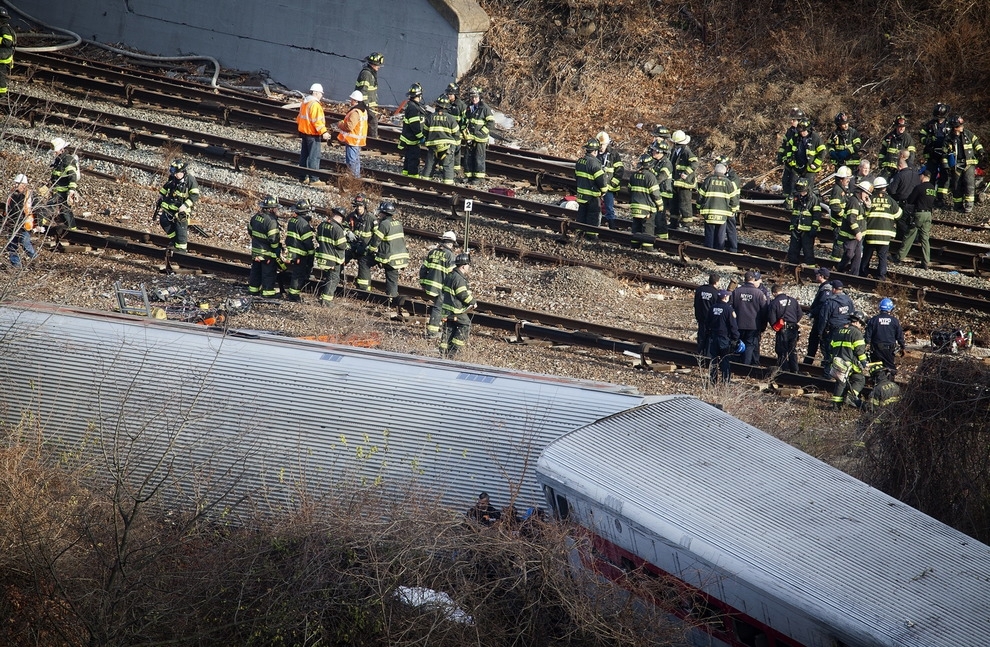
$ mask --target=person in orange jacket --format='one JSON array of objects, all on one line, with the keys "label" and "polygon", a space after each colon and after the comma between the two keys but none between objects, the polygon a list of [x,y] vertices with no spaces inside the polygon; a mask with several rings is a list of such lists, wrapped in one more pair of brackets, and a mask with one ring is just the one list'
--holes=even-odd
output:
[{"label": "person in orange jacket", "polygon": [[[322,85],[318,83],[313,83],[310,88],[310,94],[304,98],[296,119],[298,131],[301,138],[301,149],[299,166],[305,169],[319,169],[321,150],[321,141],[330,138],[325,121],[325,114],[321,102],[324,93]],[[303,184],[323,184],[319,177],[304,172],[301,179]]]},{"label": "person in orange jacket", "polygon": [[360,149],[366,145],[368,130],[368,108],[364,101],[364,95],[360,90],[354,90],[349,97],[350,107],[343,120],[337,123],[338,132],[337,139],[345,145],[345,161],[356,179],[360,177]]}]

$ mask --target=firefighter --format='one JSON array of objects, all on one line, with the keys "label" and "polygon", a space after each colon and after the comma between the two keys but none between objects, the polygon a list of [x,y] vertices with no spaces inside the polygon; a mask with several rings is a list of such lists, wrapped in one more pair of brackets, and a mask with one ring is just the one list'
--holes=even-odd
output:
[{"label": "firefighter", "polygon": [[471,260],[468,254],[463,253],[456,256],[454,263],[456,268],[448,274],[443,285],[443,299],[442,304],[443,316],[443,330],[439,347],[441,356],[447,358],[453,358],[456,353],[466,345],[471,325],[471,320],[467,313],[471,310],[476,308],[477,304],[468,286],[467,279],[470,272],[470,266]]},{"label": "firefighter", "polygon": [[831,356],[831,375],[835,381],[831,402],[833,409],[838,410],[843,406],[847,392],[851,394],[853,404],[858,408],[863,406],[860,394],[865,386],[866,380],[864,372],[867,366],[866,346],[861,328],[866,315],[861,311],[857,310],[852,313],[849,322],[840,328],[832,337],[830,342]]},{"label": "firefighter", "polygon": [[250,220],[247,228],[251,241],[252,263],[249,278],[249,294],[270,298],[276,297],[276,283],[282,248],[280,227],[278,219],[278,199],[272,195],[267,195],[260,201],[260,209]]},{"label": "firefighter", "polygon": [[402,223],[397,217],[397,210],[393,202],[382,202],[378,209],[378,222],[374,229],[372,239],[368,249],[368,254],[373,254],[375,263],[383,268],[385,275],[385,292],[392,305],[398,295],[399,271],[408,265],[409,256],[406,245]]},{"label": "firefighter", "polygon": [[443,233],[439,244],[430,249],[420,269],[419,276],[419,283],[428,296],[433,299],[430,315],[425,334],[427,338],[439,338],[443,314],[442,306],[443,298],[443,287],[446,276],[454,269],[454,254],[453,249],[456,244],[456,234],[452,230]]},{"label": "firefighter", "polygon": [[786,158],[793,145],[793,141],[798,135],[798,126],[801,120],[805,118],[805,113],[800,109],[796,107],[791,109],[789,116],[790,124],[781,138],[781,142],[777,152],[776,163],[783,166],[782,181],[782,192],[785,196],[790,195],[793,191],[793,187],[796,177],[796,173],[795,169],[786,163]]},{"label": "firefighter", "polygon": [[833,247],[831,260],[837,263],[837,270],[841,272],[850,272],[854,274],[858,272],[862,258],[862,243],[865,226],[865,219],[871,204],[872,186],[870,182],[862,181],[857,184],[851,195],[847,199],[843,212],[843,219],[841,225],[836,231],[836,237]]},{"label": "firefighter", "polygon": [[855,311],[855,306],[852,300],[844,291],[844,285],[840,279],[831,279],[831,294],[822,305],[820,315],[816,320],[823,356],[823,365],[827,375],[831,368],[832,350],[832,340],[839,330],[846,326]]},{"label": "firefighter", "polygon": [[401,131],[398,144],[398,150],[403,152],[403,175],[415,178],[419,178],[420,147],[425,141],[425,132],[427,114],[422,102],[423,91],[420,83],[414,83],[408,91],[408,100],[405,107]]},{"label": "firefighter", "polygon": [[939,102],[934,107],[932,117],[922,128],[919,135],[925,157],[925,165],[933,182],[937,187],[936,191],[938,200],[944,205],[949,204],[952,187],[952,170],[948,165],[949,143],[952,127],[947,117],[950,109],[949,105]]},{"label": "firefighter", "polygon": [[719,250],[724,249],[726,233],[726,223],[728,219],[735,217],[735,212],[739,210],[739,191],[737,185],[726,177],[727,167],[723,164],[716,164],[713,174],[706,178],[698,190],[699,196],[698,204],[700,216],[705,220],[705,230],[704,245],[709,248]]},{"label": "firefighter", "polygon": [[791,167],[795,183],[798,178],[803,177],[807,179],[810,187],[814,187],[817,175],[821,170],[825,156],[826,148],[819,135],[814,130],[809,119],[803,118],[798,123],[796,136],[792,138],[789,148],[785,152],[784,163]]},{"label": "firefighter", "polygon": [[356,239],[356,235],[344,227],[343,223],[346,214],[341,207],[333,207],[329,218],[324,219],[319,225],[316,232],[314,264],[315,274],[318,280],[317,292],[319,296],[319,302],[321,306],[329,306],[333,300],[339,283],[342,276],[347,250],[351,241]]},{"label": "firefighter", "polygon": [[434,102],[435,112],[427,120],[425,139],[427,154],[423,174],[424,179],[431,179],[435,167],[440,168],[442,172],[444,184],[454,185],[455,150],[459,140],[459,125],[456,118],[448,112],[450,103],[445,94],[441,96]]},{"label": "firefighter", "polygon": [[368,252],[377,222],[375,217],[367,211],[367,201],[364,195],[359,193],[352,200],[353,209],[346,219],[345,224],[354,234],[355,238],[346,257],[345,263],[356,258],[358,262],[358,270],[356,280],[357,289],[363,291],[371,291],[370,283],[371,269],[374,264],[374,254]]},{"label": "firefighter", "polygon": [[673,207],[673,167],[668,153],[670,145],[665,141],[651,143],[648,151],[652,159],[651,169],[658,181],[662,203],[657,205],[655,228],[656,237],[663,240],[669,240],[668,217]]},{"label": "firefighter", "polygon": [[42,224],[46,226],[50,224],[56,226],[56,233],[63,228],[75,231],[76,225],[72,207],[81,200],[77,191],[80,178],[78,157],[68,151],[68,143],[59,136],[50,141],[56,157],[51,164],[51,190],[52,194],[48,204],[52,222],[43,221]]},{"label": "firefighter", "polygon": [[464,164],[465,174],[470,184],[480,184],[486,177],[486,153],[489,140],[491,127],[494,123],[494,114],[481,98],[481,88],[476,86],[471,88],[469,94],[470,100],[468,104],[464,121],[463,139],[464,145]]},{"label": "firefighter", "polygon": [[829,138],[827,148],[829,158],[838,166],[854,167],[860,164],[860,151],[862,147],[862,142],[858,131],[849,125],[849,116],[844,112],[840,112],[834,117],[835,129]]},{"label": "firefighter", "polygon": [[596,136],[600,146],[597,155],[605,175],[606,183],[602,198],[603,216],[609,229],[615,229],[615,194],[619,191],[624,173],[624,164],[621,156],[616,149],[607,132],[601,131]]},{"label": "firefighter", "polygon": [[354,90],[362,93],[367,109],[367,136],[377,138],[378,132],[378,117],[377,113],[378,101],[378,71],[384,63],[384,55],[378,52],[374,52],[365,59],[365,65],[360,72],[355,84]]},{"label": "firefighter", "polygon": [[900,152],[904,150],[908,151],[908,168],[915,168],[915,160],[916,150],[913,138],[907,132],[907,121],[905,115],[898,115],[893,121],[891,131],[882,139],[880,147],[880,176],[889,181],[896,172]]},{"label": "firefighter", "polygon": [[630,201],[629,205],[632,222],[632,245],[641,247],[646,252],[654,252],[655,225],[658,212],[662,210],[662,199],[657,178],[651,170],[653,159],[651,155],[645,154],[639,158],[636,169],[630,177],[629,181]]},{"label": "firefighter", "polygon": [[881,176],[876,179],[870,207],[866,219],[863,234],[863,255],[858,271],[859,276],[867,276],[869,272],[869,265],[875,252],[878,258],[877,279],[885,280],[887,271],[889,250],[890,243],[896,235],[897,225],[897,220],[902,216],[903,212],[899,205],[886,193],[887,181]]},{"label": "firefighter", "polygon": [[156,208],[159,213],[159,223],[169,239],[173,250],[186,252],[188,245],[188,227],[193,208],[200,198],[200,192],[197,181],[184,160],[174,159],[169,168],[169,177],[159,192],[160,196]]},{"label": "firefighter", "polygon": [[837,232],[842,223],[845,209],[845,205],[851,192],[852,171],[849,167],[843,165],[838,168],[835,173],[835,180],[828,201],[830,222],[833,229],[833,240],[837,240]]},{"label": "firefighter", "polygon": [[293,207],[293,213],[287,224],[285,238],[285,245],[288,256],[288,264],[290,272],[290,280],[286,297],[288,301],[300,302],[302,291],[309,279],[314,263],[314,257],[316,246],[315,234],[311,223],[312,215],[312,205],[308,199],[299,199]]},{"label": "firefighter", "polygon": [[694,222],[694,217],[692,205],[692,194],[697,184],[697,174],[698,159],[689,147],[691,138],[681,130],[677,130],[672,133],[671,138],[673,149],[671,153],[671,161],[674,172],[673,182],[674,192],[674,204],[671,211],[669,229],[676,229],[683,225],[688,225]]},{"label": "firefighter", "polygon": [[0,6],[0,100],[6,100],[6,96],[8,91],[8,75],[13,66],[14,50],[16,43],[16,35],[10,24],[10,17],[6,8]]},{"label": "firefighter", "polygon": [[901,397],[901,391],[900,386],[895,383],[892,377],[884,367],[881,362],[872,362],[867,366],[874,383],[869,403],[873,411],[895,403],[899,401]]},{"label": "firefighter", "polygon": [[454,158],[454,169],[456,174],[463,173],[463,149],[461,143],[462,133],[466,127],[467,111],[467,105],[463,100],[459,98],[459,87],[457,83],[451,82],[444,91],[450,104],[448,111],[457,120],[459,127],[459,132],[458,143],[454,148],[453,152]]},{"label": "firefighter", "polygon": [[[724,250],[734,253],[738,253],[738,238],[737,219],[740,209],[736,209],[731,216],[728,217],[726,222]],[[723,155],[716,158],[716,164],[723,164],[726,168],[725,177],[735,185],[737,192],[741,192],[742,184],[741,180],[738,174],[731,166],[731,157]]]},{"label": "firefighter", "polygon": [[985,159],[984,147],[977,136],[965,127],[964,117],[954,116],[949,120],[952,131],[948,137],[949,145],[949,165],[953,170],[954,175],[953,202],[954,209],[966,213],[971,213],[974,207],[976,182],[975,171],[979,158]]},{"label": "firefighter", "polygon": [[895,353],[899,351],[900,356],[903,357],[905,352],[905,341],[903,329],[898,319],[893,313],[895,305],[893,300],[885,297],[879,303],[879,313],[873,317],[866,323],[864,339],[873,359],[881,362],[892,378],[896,376]]},{"label": "firefighter", "polygon": [[791,216],[789,229],[790,233],[790,241],[787,253],[787,262],[795,264],[802,262],[811,265],[815,264],[814,248],[815,242],[820,225],[821,213],[821,204],[818,195],[810,190],[808,178],[800,177],[795,181],[795,193],[790,199]]},{"label": "firefighter", "polygon": [[[600,199],[607,186],[604,172],[598,159],[597,153],[600,147],[598,140],[591,138],[585,144],[585,156],[579,159],[575,165],[575,175],[577,187],[576,199],[578,206],[576,219],[578,223],[598,228],[601,224]],[[596,240],[598,236],[597,232],[585,230],[584,235],[586,239]]]}]

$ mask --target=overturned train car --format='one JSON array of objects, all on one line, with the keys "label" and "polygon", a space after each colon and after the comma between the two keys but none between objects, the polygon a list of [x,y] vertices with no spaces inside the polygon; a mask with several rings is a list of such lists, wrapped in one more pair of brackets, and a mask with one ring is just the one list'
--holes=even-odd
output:
[{"label": "overturned train car", "polygon": [[631,571],[649,578],[657,588],[655,597],[676,600],[671,611],[697,627],[692,633],[695,645],[746,647],[952,647],[985,645],[990,634],[990,548],[846,474],[693,397],[675,396],[604,418],[550,443],[538,461],[537,476],[555,513],[580,525],[594,544],[588,558],[602,574],[620,580]]}]

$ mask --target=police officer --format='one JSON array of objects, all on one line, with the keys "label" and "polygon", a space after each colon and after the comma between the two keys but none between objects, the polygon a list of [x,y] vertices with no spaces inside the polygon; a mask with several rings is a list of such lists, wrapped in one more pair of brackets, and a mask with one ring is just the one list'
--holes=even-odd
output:
[{"label": "police officer", "polygon": [[278,199],[272,195],[265,195],[260,204],[260,209],[250,220],[247,228],[251,241],[252,263],[249,278],[249,294],[272,298],[276,296],[276,280],[281,251],[281,234],[278,219]]},{"label": "police officer", "polygon": [[756,271],[746,271],[744,277],[745,283],[732,291],[732,305],[738,320],[739,339],[744,342],[745,348],[740,362],[750,365],[759,365],[760,355],[760,337],[766,326],[767,305],[769,300],[766,294],[756,283],[758,279]]},{"label": "police officer", "polygon": [[815,270],[815,278],[819,285],[815,296],[809,310],[809,316],[812,321],[812,328],[809,334],[807,353],[803,360],[803,364],[812,365],[819,349],[823,327],[818,324],[822,314],[822,309],[825,302],[832,294],[832,286],[829,280],[831,271],[827,268],[820,267]]},{"label": "police officer", "polygon": [[374,254],[374,261],[383,268],[385,275],[385,293],[393,304],[398,294],[399,271],[408,265],[409,257],[404,236],[403,225],[397,217],[397,210],[393,202],[381,202],[378,211],[378,223],[374,230],[372,239],[368,249],[368,254]]},{"label": "police officer", "polygon": [[697,347],[699,355],[707,352],[709,339],[708,327],[711,311],[719,298],[718,284],[721,278],[715,273],[709,275],[708,282],[696,288],[694,296],[694,314],[697,324]]},{"label": "police officer", "polygon": [[290,273],[290,280],[286,297],[288,301],[300,302],[302,291],[309,279],[314,263],[314,257],[316,246],[316,237],[311,224],[312,214],[312,205],[308,199],[299,199],[293,207],[293,214],[288,221],[285,238],[285,245],[288,256],[287,261]]},{"label": "police officer", "polygon": [[832,293],[822,306],[821,315],[816,321],[822,346],[823,358],[823,364],[827,373],[830,368],[832,356],[832,348],[831,341],[838,331],[847,325],[856,309],[852,300],[844,291],[844,285],[840,279],[830,280]]},{"label": "police officer", "polygon": [[782,286],[773,283],[771,290],[773,297],[769,303],[767,319],[775,332],[775,351],[777,358],[777,366],[782,370],[794,373],[798,372],[798,363],[796,351],[797,342],[799,337],[799,321],[804,314],[798,301],[785,293]]},{"label": "police officer", "polygon": [[863,405],[860,395],[866,383],[865,371],[867,366],[866,346],[861,328],[865,315],[862,311],[856,310],[850,315],[850,321],[844,325],[833,335],[830,345],[832,358],[831,363],[831,374],[835,381],[832,398],[832,408],[837,410],[842,407],[847,391],[852,394],[854,406],[859,407]]},{"label": "police officer", "polygon": [[419,276],[420,285],[429,297],[433,299],[426,331],[426,338],[435,338],[439,336],[441,328],[442,318],[443,287],[446,276],[453,270],[455,257],[453,249],[456,244],[456,234],[452,231],[443,232],[440,244],[433,247],[428,253],[420,269]]},{"label": "police officer", "polygon": [[320,306],[327,306],[333,301],[337,287],[341,279],[347,251],[350,240],[356,240],[356,235],[344,227],[343,222],[346,215],[341,207],[333,207],[329,218],[323,220],[319,225],[316,232],[316,246],[314,256],[314,268],[318,283],[317,290]]},{"label": "police officer", "polygon": [[903,329],[898,319],[893,313],[895,305],[892,299],[884,297],[879,304],[879,313],[873,317],[866,323],[865,334],[865,341],[873,359],[881,362],[892,377],[896,376],[896,367],[894,359],[895,350],[899,348],[899,353],[903,357],[905,350],[905,341]]},{"label": "police officer", "polygon": [[477,304],[468,286],[467,280],[470,270],[470,264],[471,260],[468,254],[463,253],[456,256],[454,263],[456,268],[448,274],[444,282],[442,307],[443,313],[443,330],[439,347],[441,355],[446,358],[451,358],[466,345],[470,330],[471,322],[468,311],[476,308]]},{"label": "police officer", "polygon": [[170,166],[168,179],[159,192],[160,196],[155,210],[160,210],[159,223],[176,251],[186,251],[188,246],[188,226],[192,213],[193,207],[200,197],[200,191],[196,179],[188,169],[186,161],[175,159]]},{"label": "police officer", "polygon": [[708,319],[708,342],[709,376],[712,383],[716,383],[720,379],[727,384],[731,379],[731,359],[733,354],[746,350],[745,345],[740,339],[740,331],[738,326],[736,313],[730,301],[732,293],[726,290],[720,290],[717,294],[717,300],[713,306]]}]

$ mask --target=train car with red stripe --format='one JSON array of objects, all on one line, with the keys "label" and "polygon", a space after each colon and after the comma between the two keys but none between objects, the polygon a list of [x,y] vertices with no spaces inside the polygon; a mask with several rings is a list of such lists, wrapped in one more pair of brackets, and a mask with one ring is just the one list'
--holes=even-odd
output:
[{"label": "train car with red stripe", "polygon": [[632,574],[656,582],[655,596],[674,600],[668,611],[690,622],[692,644],[722,647],[973,647],[990,644],[990,547],[698,399],[686,396],[672,396],[606,417],[567,434],[546,446],[537,464],[537,478],[556,517],[574,522],[593,539],[590,556],[599,572],[616,580]]}]

